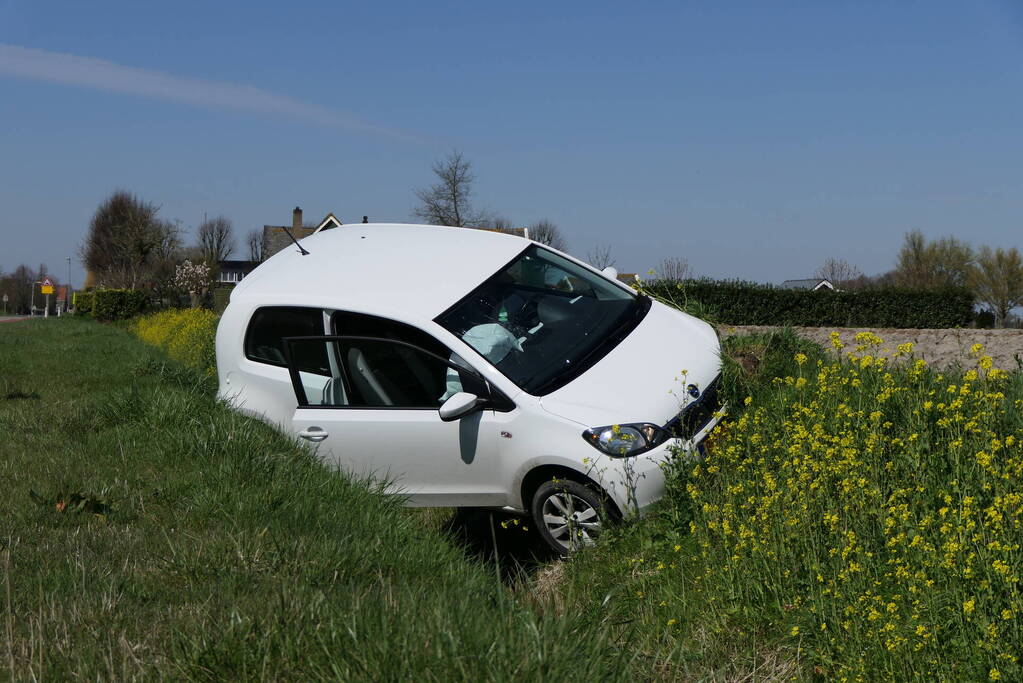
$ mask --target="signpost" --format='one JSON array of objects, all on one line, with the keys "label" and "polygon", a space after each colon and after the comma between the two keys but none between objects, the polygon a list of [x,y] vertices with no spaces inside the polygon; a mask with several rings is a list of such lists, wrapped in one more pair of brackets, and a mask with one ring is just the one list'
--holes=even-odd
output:
[{"label": "signpost", "polygon": [[49,313],[49,296],[54,293],[54,286],[52,281],[49,277],[45,277],[41,284],[41,293],[45,295],[45,304],[44,317],[48,317]]}]

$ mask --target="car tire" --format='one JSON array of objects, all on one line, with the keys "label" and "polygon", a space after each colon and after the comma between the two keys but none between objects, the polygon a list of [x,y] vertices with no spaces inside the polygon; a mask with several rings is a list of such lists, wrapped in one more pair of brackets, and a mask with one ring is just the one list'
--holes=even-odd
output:
[{"label": "car tire", "polygon": [[557,552],[564,556],[595,541],[606,526],[614,519],[604,502],[602,492],[576,481],[567,479],[555,479],[541,484],[533,495],[531,513],[535,524],[545,542]]}]

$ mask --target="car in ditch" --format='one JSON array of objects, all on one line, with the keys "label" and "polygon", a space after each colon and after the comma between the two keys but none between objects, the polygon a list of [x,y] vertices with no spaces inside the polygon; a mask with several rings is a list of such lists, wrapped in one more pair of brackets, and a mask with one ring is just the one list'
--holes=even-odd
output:
[{"label": "car in ditch", "polygon": [[235,287],[216,331],[219,396],[237,408],[315,445],[317,456],[357,477],[374,478],[410,506],[499,508],[531,516],[545,541],[562,554],[594,540],[609,522],[641,512],[664,494],[666,465],[675,455],[695,452],[723,413],[719,397],[720,351],[718,336],[709,324],[654,300],[568,255],[518,236],[489,231],[421,225],[359,224],[319,232],[272,256]]}]

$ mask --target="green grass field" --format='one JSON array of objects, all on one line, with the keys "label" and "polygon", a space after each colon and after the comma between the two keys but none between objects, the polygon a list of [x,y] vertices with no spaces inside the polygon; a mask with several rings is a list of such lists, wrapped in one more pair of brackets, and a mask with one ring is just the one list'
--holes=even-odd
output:
[{"label": "green grass field", "polygon": [[652,680],[1020,680],[1023,517],[1023,373],[1001,371],[977,348],[972,367],[940,372],[915,362],[908,347],[898,359],[878,359],[873,339],[839,353],[826,352],[788,333],[731,338],[726,344],[724,388],[733,409],[705,459],[672,467],[668,495],[645,519],[610,530],[598,544],[564,562],[532,557],[536,535],[511,521],[437,511],[408,511],[317,463],[307,451],[276,432],[215,402],[209,373],[196,373],[120,329],[77,318],[13,323],[0,327],[0,465],[6,494],[0,502],[4,669],[13,679]]},{"label": "green grass field", "polygon": [[320,466],[306,451],[262,424],[240,416],[214,401],[209,384],[121,330],[82,319],[16,322],[0,328],[0,469],[4,495],[0,502],[4,613],[0,669],[16,680],[120,679],[561,680],[631,680],[647,666],[632,648],[610,639],[612,629],[597,616],[571,607],[554,614],[519,598],[488,565],[392,502]]}]

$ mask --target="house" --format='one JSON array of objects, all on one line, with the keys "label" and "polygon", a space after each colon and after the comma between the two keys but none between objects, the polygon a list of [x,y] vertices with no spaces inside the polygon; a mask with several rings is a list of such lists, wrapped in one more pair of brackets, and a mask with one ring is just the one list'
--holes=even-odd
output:
[{"label": "house", "polygon": [[785,280],[781,285],[781,289],[796,289],[818,291],[824,289],[835,291],[836,287],[826,278],[810,278],[806,279]]},{"label": "house", "polygon": [[258,264],[257,262],[244,260],[225,260],[219,262],[219,274],[217,280],[218,284],[237,284],[255,268]]},{"label": "house", "polygon": [[297,241],[321,231],[341,227],[342,223],[331,211],[315,226],[303,226],[303,213],[301,207],[296,207],[293,211],[293,219],[291,227],[267,225],[263,225],[263,247],[264,259],[272,256],[293,243],[287,233],[289,230]]},{"label": "house", "polygon": [[[291,227],[267,225],[263,225],[263,246],[264,260],[293,244],[287,233],[290,232],[297,241],[314,234],[342,226],[342,222],[332,212],[327,214],[316,226],[303,226],[303,213],[301,207],[295,207]],[[512,228],[484,228],[475,229],[509,234],[528,239],[528,228],[522,227]],[[364,215],[362,223],[368,223],[368,218]]]}]

